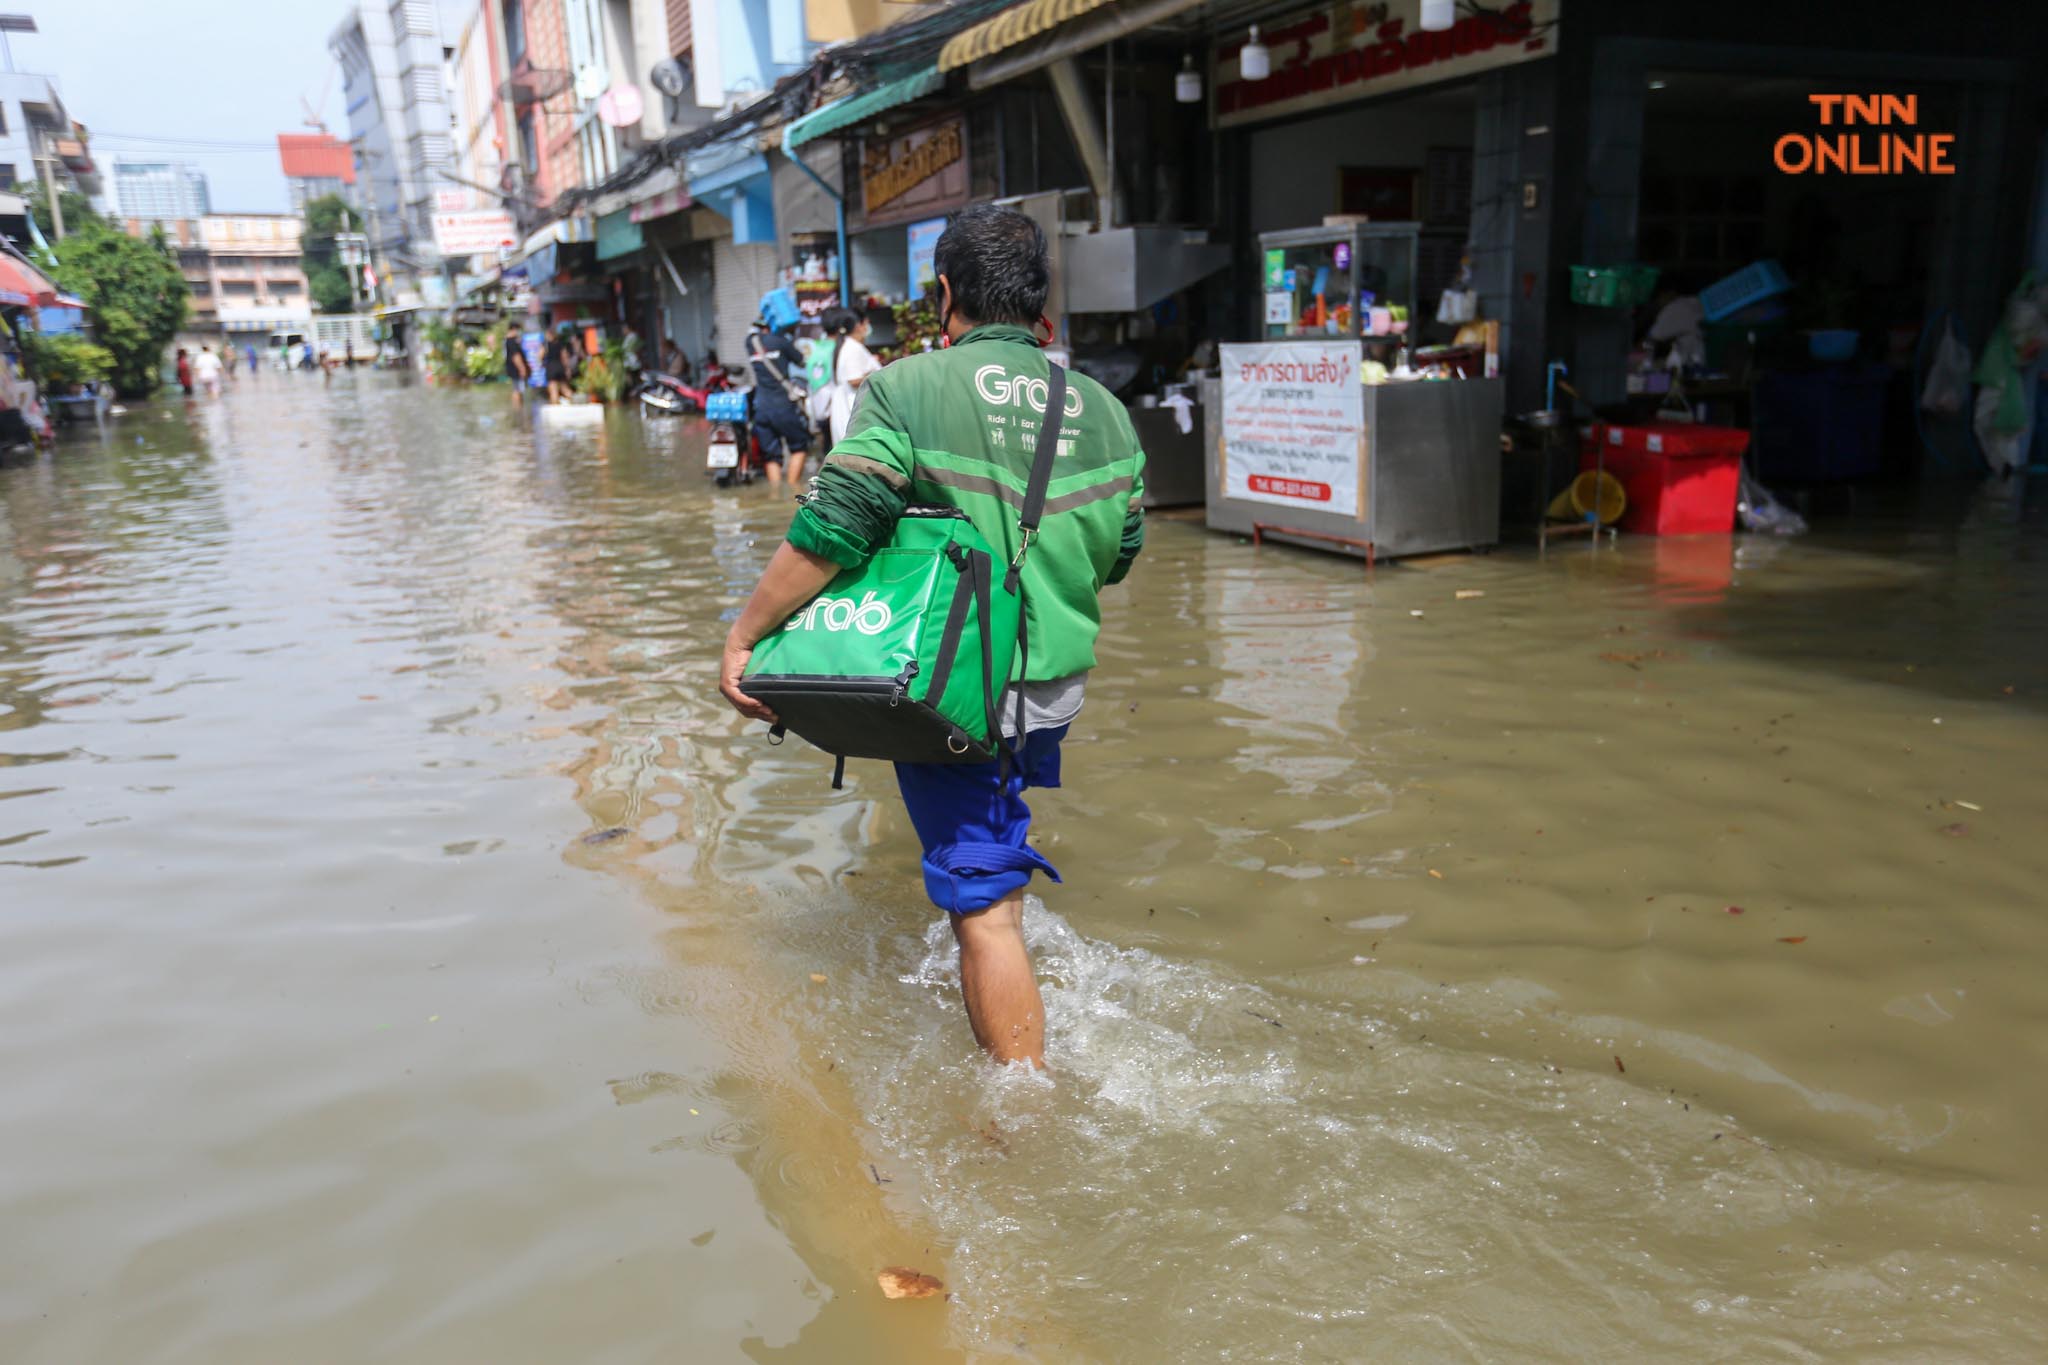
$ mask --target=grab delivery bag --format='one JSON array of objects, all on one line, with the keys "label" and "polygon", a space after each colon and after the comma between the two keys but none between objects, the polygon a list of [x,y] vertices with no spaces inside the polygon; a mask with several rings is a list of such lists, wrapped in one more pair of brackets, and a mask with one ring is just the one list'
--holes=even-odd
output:
[{"label": "grab delivery bag", "polygon": [[[911,507],[898,519],[890,541],[859,567],[844,571],[818,596],[755,646],[740,687],[775,711],[779,725],[835,756],[914,762],[989,762],[1004,744],[996,710],[1025,641],[1019,555],[1003,574],[990,547],[962,510],[944,507]],[[1019,519],[1021,545],[1027,550],[1040,520],[1057,442],[1058,421],[1042,414],[1033,467]],[[1048,383],[1048,414],[1065,411],[1065,371],[1054,365]]]}]

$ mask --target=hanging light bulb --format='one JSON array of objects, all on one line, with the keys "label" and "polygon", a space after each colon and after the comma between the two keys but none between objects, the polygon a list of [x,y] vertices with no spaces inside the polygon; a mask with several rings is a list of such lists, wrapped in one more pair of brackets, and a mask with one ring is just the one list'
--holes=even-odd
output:
[{"label": "hanging light bulb", "polygon": [[1242,79],[1249,81],[1264,80],[1271,72],[1270,50],[1260,41],[1258,25],[1254,24],[1250,26],[1248,39],[1240,53],[1240,66]]},{"label": "hanging light bulb", "polygon": [[1455,22],[1455,0],[1421,0],[1419,26],[1424,31],[1443,31],[1451,29]]},{"label": "hanging light bulb", "polygon": [[1175,96],[1178,103],[1193,104],[1201,102],[1203,95],[1202,76],[1195,70],[1193,54],[1184,54],[1183,65],[1175,78]]}]

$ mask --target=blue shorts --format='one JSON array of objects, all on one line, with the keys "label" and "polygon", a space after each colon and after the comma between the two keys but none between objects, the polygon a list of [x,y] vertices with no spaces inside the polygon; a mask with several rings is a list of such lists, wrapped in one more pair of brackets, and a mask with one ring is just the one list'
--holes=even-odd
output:
[{"label": "blue shorts", "polygon": [[778,463],[784,461],[785,453],[800,454],[807,450],[811,432],[806,421],[792,408],[784,404],[756,401],[753,428],[765,462]]},{"label": "blue shorts", "polygon": [[895,764],[899,787],[924,851],[922,866],[928,896],[940,908],[957,915],[983,910],[1026,886],[1034,869],[1060,882],[1056,868],[1026,843],[1032,814],[1022,798],[1024,788],[1060,786],[1060,746],[1068,726],[1029,732],[1021,748],[1019,770],[1009,770],[1000,761],[982,764]]}]

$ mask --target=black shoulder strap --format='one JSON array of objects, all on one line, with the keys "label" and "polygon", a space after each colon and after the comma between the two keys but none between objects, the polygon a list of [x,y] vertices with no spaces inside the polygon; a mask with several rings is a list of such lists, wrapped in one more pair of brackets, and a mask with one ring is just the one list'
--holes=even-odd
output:
[{"label": "black shoulder strap", "polygon": [[1064,417],[1067,377],[1062,366],[1049,362],[1046,408],[1041,420],[1031,471],[1019,517],[1020,543],[1005,580],[1005,591],[1017,593],[1022,563],[1041,521],[1054,462],[1058,449],[1060,428]]}]

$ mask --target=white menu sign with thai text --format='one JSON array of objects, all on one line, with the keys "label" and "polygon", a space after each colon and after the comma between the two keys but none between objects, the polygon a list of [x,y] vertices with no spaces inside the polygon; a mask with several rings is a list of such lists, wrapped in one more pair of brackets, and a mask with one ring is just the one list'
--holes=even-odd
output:
[{"label": "white menu sign with thai text", "polygon": [[1265,344],[1228,344],[1221,347],[1223,496],[1364,519],[1365,512],[1363,403],[1359,343],[1352,341],[1291,341]]}]

